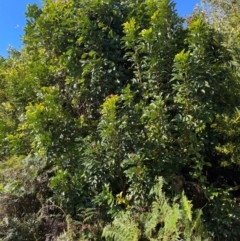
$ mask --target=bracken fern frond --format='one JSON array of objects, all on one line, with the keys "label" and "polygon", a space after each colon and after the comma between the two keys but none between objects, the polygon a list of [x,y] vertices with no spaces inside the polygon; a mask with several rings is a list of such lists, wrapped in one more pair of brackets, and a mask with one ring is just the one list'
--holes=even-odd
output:
[{"label": "bracken fern frond", "polygon": [[105,240],[124,241],[138,241],[140,235],[140,231],[138,227],[138,224],[130,217],[130,213],[128,212],[123,214],[122,214],[116,218],[114,220],[112,224],[106,226],[103,231],[102,237],[104,237],[107,239]]}]

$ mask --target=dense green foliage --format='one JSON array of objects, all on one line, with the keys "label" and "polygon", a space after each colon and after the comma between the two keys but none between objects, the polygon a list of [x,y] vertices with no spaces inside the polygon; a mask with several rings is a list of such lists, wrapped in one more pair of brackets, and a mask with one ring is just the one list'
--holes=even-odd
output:
[{"label": "dense green foliage", "polygon": [[0,239],[4,241],[27,240],[31,241],[58,240],[181,240],[217,240],[236,241],[240,239],[239,201],[240,193],[240,151],[239,147],[240,115],[239,15],[240,7],[235,1],[205,1],[210,4],[205,9],[197,10],[187,19],[187,23],[177,15],[174,2],[167,0],[126,1],[110,0],[44,0],[41,10],[36,4],[28,6],[23,48],[20,52],[10,48],[8,59],[0,58],[0,218]]}]

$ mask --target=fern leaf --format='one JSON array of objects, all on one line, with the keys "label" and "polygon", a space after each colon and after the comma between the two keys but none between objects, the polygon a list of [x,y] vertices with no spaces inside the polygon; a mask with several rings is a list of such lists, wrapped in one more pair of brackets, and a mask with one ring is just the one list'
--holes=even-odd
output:
[{"label": "fern leaf", "polygon": [[190,222],[192,221],[192,206],[193,206],[191,202],[192,201],[189,201],[184,193],[182,193],[181,204],[182,202],[182,207],[184,212],[184,216],[187,217]]},{"label": "fern leaf", "polygon": [[109,238],[111,239],[109,240],[120,241],[138,241],[140,233],[140,231],[138,228],[138,224],[130,217],[129,213],[125,213],[115,218],[112,224],[106,226],[103,231],[102,237],[105,237],[107,241],[108,239]]}]

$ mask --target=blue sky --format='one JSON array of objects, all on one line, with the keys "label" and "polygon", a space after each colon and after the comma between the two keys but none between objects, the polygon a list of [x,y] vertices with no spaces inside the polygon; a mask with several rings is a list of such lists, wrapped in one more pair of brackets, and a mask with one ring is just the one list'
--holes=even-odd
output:
[{"label": "blue sky", "polygon": [[[24,32],[23,30],[26,22],[25,19],[26,5],[36,3],[41,5],[41,0],[0,0],[0,55],[7,57],[7,49],[9,45],[16,49],[20,49],[22,45],[21,36],[23,36]],[[176,8],[181,16],[189,15],[192,11],[194,7],[200,0],[175,0],[176,4]]]}]

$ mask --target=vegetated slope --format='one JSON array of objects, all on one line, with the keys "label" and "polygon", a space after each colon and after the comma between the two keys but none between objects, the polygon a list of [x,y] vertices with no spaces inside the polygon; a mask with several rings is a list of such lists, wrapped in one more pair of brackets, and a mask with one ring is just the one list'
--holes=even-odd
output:
[{"label": "vegetated slope", "polygon": [[[237,201],[239,193],[239,148],[238,144],[239,128],[239,99],[238,20],[238,5],[214,5],[219,12],[216,16],[209,11],[195,11],[184,28],[184,20],[177,15],[174,2],[168,0],[128,1],[105,0],[77,1],[73,0],[55,1],[45,0],[42,9],[34,5],[28,7],[23,49],[19,52],[11,49],[8,59],[0,59],[0,125],[1,189],[0,196],[1,236],[2,240],[102,240],[102,230],[106,239],[123,240],[118,236],[106,233],[110,228],[128,221],[137,230],[129,240],[169,239],[167,230],[168,219],[152,220],[173,206],[176,223],[170,228],[172,237],[188,237],[192,233],[192,240],[208,236],[215,240],[239,240],[239,210]],[[157,177],[164,177],[163,194],[168,197],[162,212],[156,209],[161,203],[155,187],[158,185]],[[194,229],[202,214],[195,209],[202,209],[205,229]],[[194,210],[184,196],[179,197],[183,190],[192,202]],[[218,21],[223,18],[227,20],[221,26]],[[172,233],[173,227],[177,228],[176,233]],[[113,226],[108,225],[113,220]],[[186,205],[180,206],[181,201]]]}]

